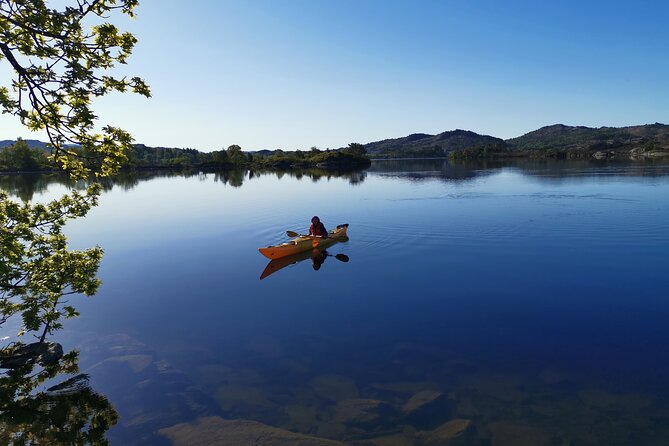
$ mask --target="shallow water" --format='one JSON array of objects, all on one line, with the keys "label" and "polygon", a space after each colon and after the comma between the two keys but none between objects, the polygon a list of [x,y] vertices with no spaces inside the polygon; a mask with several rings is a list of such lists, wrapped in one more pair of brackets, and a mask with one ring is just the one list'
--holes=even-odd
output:
[{"label": "shallow water", "polygon": [[[527,163],[511,166],[450,166],[442,160],[378,161],[363,175],[321,177],[262,174],[145,175],[110,184],[93,213],[68,227],[74,247],[102,246],[106,251],[99,275],[104,282],[97,297],[72,299],[82,314],[56,336],[66,348],[79,348],[81,370],[90,374],[92,388],[107,396],[121,416],[107,436],[117,444],[166,444],[172,440],[215,439],[227,432],[258,429],[257,425],[242,427],[222,421],[246,419],[294,432],[361,445],[469,444],[474,445],[564,445],[669,444],[669,359],[665,351],[669,340],[668,263],[669,233],[669,164]],[[328,227],[349,222],[349,241],[334,245],[318,271],[308,258],[259,279],[268,262],[256,248],[287,240],[285,230],[305,232],[311,215],[318,214]],[[70,186],[41,179],[36,190],[3,177],[0,186],[26,199],[45,200]],[[345,253],[348,263],[334,258]]]}]

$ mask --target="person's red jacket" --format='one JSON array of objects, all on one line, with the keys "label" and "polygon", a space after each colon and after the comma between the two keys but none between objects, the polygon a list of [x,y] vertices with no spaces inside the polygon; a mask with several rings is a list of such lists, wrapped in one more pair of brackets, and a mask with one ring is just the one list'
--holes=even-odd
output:
[{"label": "person's red jacket", "polygon": [[326,237],[328,236],[328,233],[325,227],[322,222],[319,222],[315,227],[313,223],[310,226],[309,231],[309,235],[321,236]]}]

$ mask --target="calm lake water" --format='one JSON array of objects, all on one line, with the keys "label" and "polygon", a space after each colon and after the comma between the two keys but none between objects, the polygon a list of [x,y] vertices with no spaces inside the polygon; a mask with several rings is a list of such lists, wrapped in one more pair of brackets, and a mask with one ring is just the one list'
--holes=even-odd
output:
[{"label": "calm lake water", "polygon": [[[311,445],[336,445],[312,437],[360,445],[669,445],[669,260],[669,164],[531,163],[513,166],[450,167],[444,160],[376,161],[367,172],[340,177],[239,173],[126,177],[110,185],[88,217],[67,228],[74,247],[103,246],[105,253],[99,275],[104,283],[96,297],[70,299],[82,313],[55,337],[67,349],[79,349],[81,370],[91,375],[91,387],[108,398],[121,417],[107,435],[115,444],[187,444],[274,435],[278,445],[302,440]],[[307,258],[259,280],[268,263],[256,248],[288,240],[284,231],[306,232],[311,215],[319,215],[328,229],[349,222],[349,242],[335,244],[319,269]],[[66,191],[67,186],[48,178],[2,177],[0,186],[23,198],[42,201]],[[224,420],[253,420],[278,429],[274,431],[258,424]],[[285,430],[311,437],[292,437]],[[346,254],[348,263],[333,257]]]}]

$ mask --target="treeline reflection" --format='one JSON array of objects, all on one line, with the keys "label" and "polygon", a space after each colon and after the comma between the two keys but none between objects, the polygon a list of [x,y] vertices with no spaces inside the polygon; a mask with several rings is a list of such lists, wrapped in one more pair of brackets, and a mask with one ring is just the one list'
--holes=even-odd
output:
[{"label": "treeline reflection", "polygon": [[458,163],[452,163],[445,159],[393,159],[391,160],[374,160],[371,167],[366,171],[370,174],[402,178],[412,181],[438,180],[448,182],[468,180],[483,176],[495,174],[501,169],[509,169],[516,170],[527,176],[535,177],[541,181],[555,183],[570,181],[578,177],[607,176],[652,177],[660,177],[669,175],[669,162],[661,160],[627,161],[603,160],[562,160],[546,159],[540,160],[524,159],[497,161],[491,160],[469,161]]},{"label": "treeline reflection", "polygon": [[[660,160],[630,161],[595,160],[537,160],[525,159],[498,161],[478,161],[459,163],[450,163],[445,159],[395,159],[391,160],[374,160],[368,170],[347,171],[341,172],[314,168],[310,169],[270,170],[250,170],[246,169],[213,171],[209,172],[181,170],[151,170],[124,172],[114,177],[100,180],[104,190],[119,188],[129,191],[142,182],[171,177],[188,178],[196,177],[204,179],[213,175],[214,181],[230,187],[241,187],[245,182],[267,177],[305,179],[315,182],[336,178],[348,180],[349,184],[356,185],[363,183],[369,175],[374,175],[400,178],[411,181],[444,181],[449,182],[470,180],[483,176],[495,174],[501,169],[515,169],[530,177],[535,177],[541,181],[556,183],[573,180],[579,177],[594,176],[662,177],[669,175],[669,162]],[[0,190],[4,190],[24,201],[31,201],[34,195],[46,192],[50,186],[57,184],[73,189],[82,189],[86,187],[86,182],[74,182],[66,175],[54,173],[44,173],[0,175]]]},{"label": "treeline reflection", "polygon": [[[363,170],[342,172],[320,169],[288,170],[284,171],[270,170],[254,170],[240,169],[238,170],[226,170],[210,172],[180,170],[176,171],[163,170],[159,171],[143,171],[123,172],[116,176],[109,178],[97,179],[105,191],[119,188],[126,191],[134,188],[140,183],[157,179],[172,178],[206,178],[213,175],[214,181],[230,187],[240,187],[246,182],[260,179],[271,175],[280,179],[286,176],[300,180],[308,179],[314,182],[336,178],[346,179],[352,185],[361,184],[365,180],[367,173]],[[31,173],[29,174],[14,174],[0,175],[0,189],[24,201],[31,201],[35,194],[45,193],[52,185],[60,185],[70,189],[83,189],[87,186],[87,182],[81,181],[72,181],[67,175],[55,173]]]}]

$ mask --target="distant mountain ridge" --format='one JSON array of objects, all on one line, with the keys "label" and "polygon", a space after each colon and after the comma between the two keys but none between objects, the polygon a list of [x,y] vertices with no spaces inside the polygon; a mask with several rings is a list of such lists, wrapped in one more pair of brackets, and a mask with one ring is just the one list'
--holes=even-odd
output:
[{"label": "distant mountain ridge", "polygon": [[[600,158],[669,156],[669,125],[656,123],[652,124],[622,127],[601,127],[597,128],[557,124],[546,126],[517,137],[505,140],[496,137],[459,129],[443,132],[436,135],[417,133],[403,137],[380,140],[364,144],[367,153],[373,157],[440,157],[466,152],[474,157],[494,157],[515,156],[585,158],[589,157]],[[160,147],[149,147],[142,144],[135,144],[136,151],[147,155],[170,153],[170,157],[192,156],[198,150]],[[36,140],[25,140],[29,146],[46,149],[47,143]],[[274,151],[266,150],[246,152],[261,156],[269,156]],[[0,149],[14,144],[15,140],[0,140]]]},{"label": "distant mountain ridge", "polygon": [[364,146],[370,155],[384,157],[411,157],[424,155],[435,156],[456,155],[460,152],[467,152],[465,158],[477,158],[515,156],[582,158],[592,157],[599,158],[669,156],[669,125],[657,123],[653,124],[623,127],[604,127],[596,128],[558,124],[543,127],[518,137],[505,140],[464,130],[456,130],[433,135],[419,133],[400,138],[388,139],[369,143]]},{"label": "distant mountain ridge", "polygon": [[[28,145],[28,146],[42,149],[46,150],[47,148],[47,143],[38,140],[30,139],[26,139],[24,140]],[[15,141],[17,140],[0,140],[0,149],[10,146],[17,142]]]},{"label": "distant mountain ridge", "polygon": [[558,124],[544,127],[515,138],[506,140],[507,146],[512,150],[538,150],[542,149],[563,150],[584,150],[631,149],[635,147],[648,147],[655,146],[659,148],[669,148],[669,125],[656,123],[644,125],[623,127],[605,127],[593,128],[581,126],[569,126]]},{"label": "distant mountain ridge", "polygon": [[481,135],[471,131],[456,129],[458,130],[448,131],[435,135],[419,133],[409,135],[405,137],[383,140],[365,144],[365,148],[370,155],[381,154],[393,154],[397,156],[406,155],[420,155],[445,156],[448,152],[456,150],[462,150],[472,146],[490,144],[499,144],[504,142],[502,139],[486,135]]}]

